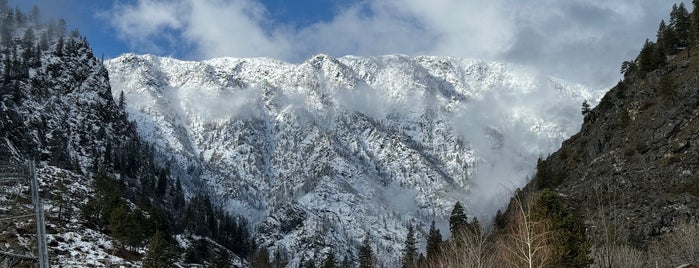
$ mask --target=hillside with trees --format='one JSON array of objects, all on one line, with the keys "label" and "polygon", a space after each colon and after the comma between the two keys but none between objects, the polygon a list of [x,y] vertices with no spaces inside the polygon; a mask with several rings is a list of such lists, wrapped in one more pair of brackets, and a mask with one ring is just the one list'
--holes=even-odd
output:
[{"label": "hillside with trees", "polygon": [[[181,178],[170,173],[174,168],[153,147],[138,136],[134,123],[127,119],[124,98],[113,99],[108,74],[101,60],[94,56],[86,38],[77,30],[68,31],[66,21],[42,17],[40,9],[36,6],[28,13],[18,8],[9,8],[6,1],[0,1],[0,132],[0,143],[14,153],[2,157],[37,161],[40,181],[43,187],[41,194],[50,210],[47,216],[51,262],[56,264],[89,263],[97,252],[106,252],[130,264],[142,264],[146,267],[164,267],[176,262],[206,264],[216,262],[224,266],[248,257],[254,250],[246,220],[233,214],[209,196],[207,189],[183,188]],[[2,251],[18,254],[31,253],[33,245],[21,242],[26,234],[27,222],[16,221],[2,229],[11,243],[2,245]],[[109,239],[112,245],[93,244],[94,251],[83,249],[79,242],[69,238],[73,234]],[[179,247],[175,237],[196,243],[197,247]],[[22,265],[26,260],[4,256],[10,265]],[[25,194],[4,191],[3,198]]]}]

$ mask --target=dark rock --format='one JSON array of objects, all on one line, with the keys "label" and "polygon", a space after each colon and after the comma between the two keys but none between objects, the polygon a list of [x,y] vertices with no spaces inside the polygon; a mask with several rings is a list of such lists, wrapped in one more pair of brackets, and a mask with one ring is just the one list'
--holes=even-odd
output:
[{"label": "dark rock", "polygon": [[[648,73],[645,78],[630,76],[609,91],[583,124],[580,132],[563,143],[562,148],[545,160],[548,167],[565,176],[560,185],[556,186],[556,191],[568,197],[584,215],[587,222],[592,222],[600,209],[614,209],[614,216],[642,248],[678,223],[699,217],[699,198],[688,191],[691,185],[699,183],[696,175],[699,171],[699,149],[696,138],[699,134],[699,104],[699,77],[688,72],[694,68],[688,60],[677,57],[664,69]],[[660,90],[660,80],[664,77],[673,79],[672,95]]]}]

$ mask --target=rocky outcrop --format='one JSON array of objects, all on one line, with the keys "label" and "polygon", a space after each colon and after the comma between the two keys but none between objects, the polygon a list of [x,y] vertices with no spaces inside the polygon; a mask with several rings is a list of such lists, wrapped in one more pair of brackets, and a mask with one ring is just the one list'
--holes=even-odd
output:
[{"label": "rocky outcrop", "polygon": [[602,231],[600,221],[612,222],[623,230],[627,231],[629,243],[642,248],[646,247],[661,234],[668,232],[678,223],[697,220],[699,215],[699,193],[696,189],[699,181],[699,78],[696,74],[699,69],[699,56],[687,58],[685,53],[681,53],[668,62],[667,66],[644,75],[631,74],[609,91],[596,108],[587,115],[580,132],[563,143],[562,148],[540,163],[540,170],[545,169],[551,179],[534,181],[540,186],[551,186],[558,192],[568,197],[585,216],[589,226],[590,236]]}]

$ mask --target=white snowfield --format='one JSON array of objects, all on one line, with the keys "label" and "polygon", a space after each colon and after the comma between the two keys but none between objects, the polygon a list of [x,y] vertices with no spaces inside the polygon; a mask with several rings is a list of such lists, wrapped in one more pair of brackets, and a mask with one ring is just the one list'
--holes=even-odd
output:
[{"label": "white snowfield", "polygon": [[[279,250],[290,258],[292,266],[304,259],[322,260],[331,249],[341,261],[344,256],[356,257],[357,247],[365,235],[370,235],[379,263],[390,267],[398,266],[408,224],[416,225],[421,232],[426,232],[432,219],[445,226],[445,220],[456,200],[464,202],[470,216],[490,216],[508,200],[510,191],[524,185],[534,170],[537,158],[553,152],[563,140],[578,131],[583,118],[579,110],[585,98],[594,105],[604,92],[539,74],[516,66],[494,62],[441,57],[412,57],[397,55],[374,57],[332,57],[319,54],[298,65],[267,58],[221,58],[197,62],[143,55],[127,54],[106,63],[115,100],[123,90],[130,118],[136,121],[141,135],[181,166],[179,176],[191,188],[204,186],[214,191],[231,210],[252,220],[257,241],[273,252]],[[448,237],[448,227],[441,232]]]}]

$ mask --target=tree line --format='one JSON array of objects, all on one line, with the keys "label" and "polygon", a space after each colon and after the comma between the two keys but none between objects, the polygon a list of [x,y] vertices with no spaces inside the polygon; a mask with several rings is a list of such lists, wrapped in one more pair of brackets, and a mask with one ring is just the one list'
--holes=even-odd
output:
[{"label": "tree line", "polygon": [[[696,47],[699,43],[699,12],[689,12],[683,3],[672,5],[668,23],[663,20],[659,23],[655,41],[646,40],[639,54],[635,60],[631,61],[623,61],[621,68],[621,72],[625,77],[635,73],[643,76],[647,73],[665,66],[669,58],[676,55],[682,51],[686,52],[688,57],[691,56],[692,48]],[[699,0],[692,0],[694,11],[699,4]]]},{"label": "tree line", "polygon": [[[18,8],[10,8],[5,0],[0,0],[0,88],[1,106],[8,108],[0,110],[1,135],[16,144],[25,156],[92,178],[94,193],[81,208],[80,219],[84,225],[104,233],[115,239],[118,251],[131,256],[145,247],[147,254],[134,260],[143,260],[143,267],[168,267],[177,261],[214,264],[218,267],[230,267],[231,253],[245,259],[258,249],[250,235],[247,220],[230,212],[222,203],[212,199],[206,190],[199,190],[187,197],[180,178],[170,173],[170,161],[160,156],[153,146],[139,137],[135,122],[129,120],[125,108],[126,104],[122,93],[117,101],[103,83],[108,77],[106,69],[94,56],[87,40],[77,29],[68,32],[65,19],[42,18],[40,9],[34,6],[29,14]],[[28,120],[23,111],[37,109],[31,103],[47,103],[47,108],[78,104],[65,101],[61,97],[84,89],[94,90],[102,101],[84,103],[96,125],[77,124],[75,128],[65,122],[86,119],[77,119],[66,113],[61,125],[54,126],[40,113]],[[185,250],[177,247],[174,238],[179,233],[197,238],[193,246]],[[66,210],[68,199],[61,195],[56,202],[59,206],[58,221],[67,221],[72,213]],[[104,79],[87,80],[89,75],[94,73]]]}]

